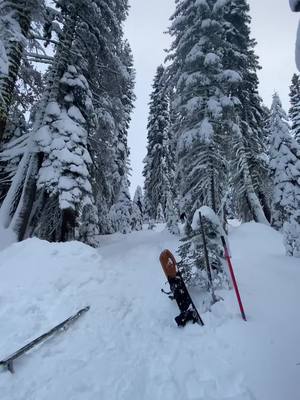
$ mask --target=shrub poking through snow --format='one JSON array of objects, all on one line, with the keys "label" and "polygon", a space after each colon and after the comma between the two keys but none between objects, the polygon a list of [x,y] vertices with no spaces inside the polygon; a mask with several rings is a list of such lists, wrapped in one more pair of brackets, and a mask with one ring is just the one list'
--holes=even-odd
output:
[{"label": "shrub poking through snow", "polygon": [[223,263],[224,253],[221,238],[225,234],[218,217],[211,208],[204,206],[195,211],[192,223],[187,223],[186,228],[185,236],[182,240],[182,244],[179,249],[179,253],[181,260],[179,264],[186,281],[192,286],[199,286],[203,288],[208,288],[208,274],[205,256],[205,251],[202,231],[202,227],[200,221],[200,213],[201,213],[204,232],[206,240],[209,262],[212,273],[213,284],[216,289],[228,287],[228,277]]}]

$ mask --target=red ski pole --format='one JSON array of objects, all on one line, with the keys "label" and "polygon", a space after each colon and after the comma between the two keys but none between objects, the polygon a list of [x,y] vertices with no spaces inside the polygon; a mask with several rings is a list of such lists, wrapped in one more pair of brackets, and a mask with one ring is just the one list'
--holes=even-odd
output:
[{"label": "red ski pole", "polygon": [[242,317],[245,321],[247,321],[246,314],[245,314],[242,302],[239,291],[233,268],[230,257],[229,253],[224,236],[221,237],[225,253],[225,255],[229,268],[233,284],[235,290],[239,305]]}]

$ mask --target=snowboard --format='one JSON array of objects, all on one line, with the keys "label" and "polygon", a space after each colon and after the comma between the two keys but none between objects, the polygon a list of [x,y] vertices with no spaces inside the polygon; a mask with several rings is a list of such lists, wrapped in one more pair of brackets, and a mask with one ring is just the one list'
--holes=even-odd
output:
[{"label": "snowboard", "polygon": [[178,326],[185,326],[187,322],[192,321],[190,322],[196,323],[196,322],[203,326],[204,324],[199,313],[194,304],[188,291],[184,281],[177,267],[176,259],[173,254],[168,250],[164,250],[160,256],[160,262],[163,270],[168,280],[168,281],[172,295],[170,298],[175,300],[181,313],[175,318],[175,320]]}]

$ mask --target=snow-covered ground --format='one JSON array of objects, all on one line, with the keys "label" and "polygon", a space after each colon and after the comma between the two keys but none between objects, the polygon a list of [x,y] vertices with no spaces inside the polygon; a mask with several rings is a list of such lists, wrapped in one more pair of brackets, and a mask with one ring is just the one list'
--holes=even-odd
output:
[{"label": "snow-covered ground", "polygon": [[[225,302],[216,304],[211,311],[203,315],[206,326],[190,325],[183,329],[177,328],[173,319],[178,313],[177,306],[159,291],[165,281],[158,259],[161,250],[168,248],[175,252],[178,241],[163,230],[103,237],[101,249],[97,251],[79,243],[51,244],[34,239],[13,245],[0,252],[0,360],[85,306],[90,305],[92,309],[66,331],[52,338],[15,362],[16,373],[12,375],[6,371],[0,371],[0,400],[223,400],[300,400],[300,320],[299,303],[300,269],[299,260],[285,257],[280,235],[268,227],[252,223],[232,228],[230,238],[233,261],[249,322],[245,322],[241,319],[233,292],[221,292]],[[194,301],[199,300],[194,292]]]}]

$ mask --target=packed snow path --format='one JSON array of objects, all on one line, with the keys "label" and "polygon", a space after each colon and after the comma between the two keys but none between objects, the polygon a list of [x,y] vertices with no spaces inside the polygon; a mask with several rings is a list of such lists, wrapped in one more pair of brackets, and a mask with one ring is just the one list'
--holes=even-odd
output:
[{"label": "packed snow path", "polygon": [[[124,236],[115,235],[102,238],[102,247],[98,251],[78,243],[52,244],[33,239],[12,246],[1,252],[0,271],[0,358],[8,355],[32,339],[51,328],[84,306],[91,305],[91,310],[66,331],[52,338],[15,362],[16,375],[0,370],[0,386],[1,400],[243,400],[300,400],[300,339],[299,300],[300,274],[299,260],[285,257],[280,235],[267,227],[255,224],[246,224],[238,228],[233,228],[230,237],[233,260],[248,319],[247,324],[241,319],[233,292],[222,292],[225,301],[214,306],[212,312],[202,315],[207,326],[190,325],[178,330],[173,319],[178,313],[176,305],[159,292],[165,281],[158,259],[161,250],[168,248],[175,252],[179,241],[165,232],[142,232]],[[192,294],[197,304],[197,293]]]}]

